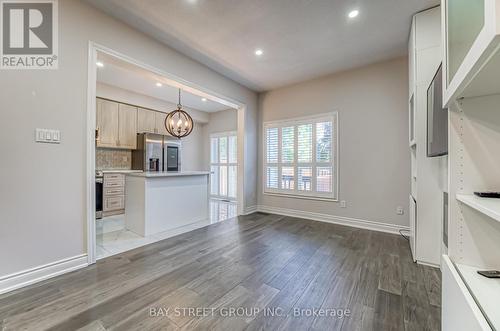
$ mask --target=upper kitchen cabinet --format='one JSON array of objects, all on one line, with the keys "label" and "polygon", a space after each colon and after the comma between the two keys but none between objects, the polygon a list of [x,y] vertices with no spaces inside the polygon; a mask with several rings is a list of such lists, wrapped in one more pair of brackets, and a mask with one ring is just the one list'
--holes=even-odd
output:
[{"label": "upper kitchen cabinet", "polygon": [[97,99],[96,126],[97,130],[96,143],[97,147],[132,149],[136,149],[137,117],[137,108],[132,106],[118,103],[113,101],[101,99]]},{"label": "upper kitchen cabinet", "polygon": [[115,102],[110,101],[101,99],[97,99],[96,126],[97,131],[96,140],[97,147],[108,147],[112,148],[117,147],[119,124],[119,104]]},{"label": "upper kitchen cabinet", "polygon": [[129,105],[123,104],[119,104],[119,119],[118,142],[118,147],[128,149],[137,149],[137,140],[136,136],[137,130],[137,108]]},{"label": "upper kitchen cabinet", "polygon": [[156,112],[156,120],[155,118],[157,132],[155,132],[164,135],[170,135],[166,129],[165,126],[165,120],[167,115],[166,113]]},{"label": "upper kitchen cabinet", "polygon": [[141,108],[138,108],[137,112],[137,131],[138,133],[142,133],[146,132],[149,133],[157,133],[156,126],[156,112],[149,110]]},{"label": "upper kitchen cabinet", "polygon": [[500,74],[500,0],[442,0],[443,15],[442,19],[445,23],[443,31],[443,45],[446,45],[444,53],[444,73],[446,78],[444,81],[443,100],[446,107],[451,101],[462,98],[482,96],[500,93],[500,85],[495,83]]}]

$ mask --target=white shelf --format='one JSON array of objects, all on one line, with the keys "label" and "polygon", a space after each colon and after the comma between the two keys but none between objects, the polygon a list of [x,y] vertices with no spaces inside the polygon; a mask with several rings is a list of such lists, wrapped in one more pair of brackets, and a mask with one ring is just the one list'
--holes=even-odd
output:
[{"label": "white shelf", "polygon": [[[482,28],[475,38],[468,50],[453,78],[445,90],[443,103],[446,108],[456,99],[482,96],[499,93],[500,91],[498,83],[497,85],[500,60],[499,48],[500,42],[498,27],[497,26],[497,14],[500,4],[497,0],[482,0],[484,11],[484,20]],[[455,33],[468,32],[468,27],[472,21],[468,21],[467,24],[462,24],[460,32],[455,31]],[[472,2],[466,1],[461,1],[463,7],[472,4]],[[473,19],[475,13],[471,13],[468,19]],[[466,13],[468,8],[462,8],[461,12]],[[446,4],[446,11],[449,7]],[[448,3],[453,1],[447,0]],[[447,48],[447,52],[451,51]]]},{"label": "white shelf", "polygon": [[499,222],[500,222],[500,199],[488,198],[483,198],[473,195],[456,194],[456,198],[457,200],[478,211]]},{"label": "white shelf", "polygon": [[500,330],[500,310],[498,304],[498,300],[500,297],[500,279],[491,278],[487,278],[478,274],[477,271],[482,269],[462,264],[455,264],[456,267],[469,290],[488,321],[496,330]]}]

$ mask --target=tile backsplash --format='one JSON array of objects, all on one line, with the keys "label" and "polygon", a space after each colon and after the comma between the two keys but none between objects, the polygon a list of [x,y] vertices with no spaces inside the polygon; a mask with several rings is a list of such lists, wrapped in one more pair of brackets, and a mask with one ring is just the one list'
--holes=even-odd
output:
[{"label": "tile backsplash", "polygon": [[131,169],[131,158],[132,154],[131,150],[99,148],[96,149],[96,170],[127,169],[125,170]]}]

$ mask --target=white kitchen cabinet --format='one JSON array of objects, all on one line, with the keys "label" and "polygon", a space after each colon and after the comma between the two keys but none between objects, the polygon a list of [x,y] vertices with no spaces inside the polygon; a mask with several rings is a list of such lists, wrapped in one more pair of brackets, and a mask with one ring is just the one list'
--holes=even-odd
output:
[{"label": "white kitchen cabinet", "polygon": [[129,105],[123,104],[119,104],[119,114],[118,137],[118,147],[128,149],[137,149],[137,140],[136,136],[137,132],[137,108]]},{"label": "white kitchen cabinet", "polygon": [[110,100],[97,99],[97,108],[96,117],[97,121],[96,126],[97,132],[96,141],[97,147],[117,147],[119,120],[119,107],[117,102],[109,101]]},{"label": "white kitchen cabinet", "polygon": [[156,124],[156,112],[151,110],[140,108],[138,108],[137,112],[137,133],[145,133],[143,132],[152,133],[157,133]]}]

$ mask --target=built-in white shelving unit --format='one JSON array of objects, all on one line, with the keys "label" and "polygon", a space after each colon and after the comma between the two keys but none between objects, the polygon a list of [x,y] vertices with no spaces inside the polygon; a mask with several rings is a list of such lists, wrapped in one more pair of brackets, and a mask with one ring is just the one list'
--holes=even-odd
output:
[{"label": "built-in white shelving unit", "polygon": [[482,276],[477,273],[478,268],[463,264],[454,264],[466,285],[483,313],[489,324],[496,327],[497,330],[500,325],[500,309],[498,303],[500,296],[500,279],[488,278]]},{"label": "built-in white shelving unit", "polygon": [[474,195],[456,194],[456,199],[461,202],[472,208],[489,217],[496,221],[500,222],[500,199],[486,198],[482,198]]},{"label": "built-in white shelving unit", "polygon": [[444,103],[448,105],[455,100],[464,97],[474,97],[500,93],[500,85],[497,80],[500,73],[500,19],[500,0],[480,0],[458,1],[442,0],[443,14],[443,21],[447,22],[443,32],[446,49],[445,58],[448,64],[445,72],[446,82],[444,94]]},{"label": "built-in white shelving unit", "polygon": [[442,237],[441,233],[443,216],[443,193],[446,189],[447,182],[441,179],[446,177],[446,156],[431,158],[427,158],[427,90],[441,63],[442,43],[440,36],[441,26],[441,14],[439,6],[417,13],[413,18],[408,47],[409,53],[409,94],[408,98],[409,128],[409,144],[411,167],[410,225],[410,245],[414,261],[428,265],[440,265]]},{"label": "built-in white shelving unit", "polygon": [[[500,296],[500,280],[487,278],[478,274],[477,270],[500,270],[500,200],[475,196],[474,191],[500,191],[500,98],[500,0],[442,0],[442,19],[445,24],[442,31],[443,45],[444,80],[443,99],[449,110],[449,165],[448,252],[443,257],[443,273],[443,331],[450,331],[461,325],[470,325],[472,317],[477,330],[500,330],[500,306],[497,301]],[[450,277],[450,264],[457,270],[460,277]],[[461,295],[453,295],[454,291],[461,291]],[[481,316],[469,312],[479,312]],[[482,321],[487,321],[486,327]]]}]

